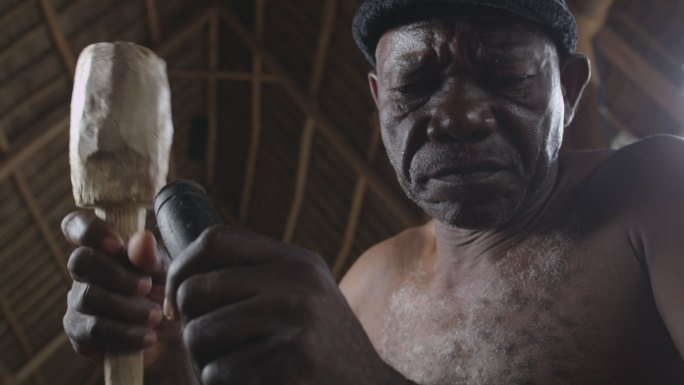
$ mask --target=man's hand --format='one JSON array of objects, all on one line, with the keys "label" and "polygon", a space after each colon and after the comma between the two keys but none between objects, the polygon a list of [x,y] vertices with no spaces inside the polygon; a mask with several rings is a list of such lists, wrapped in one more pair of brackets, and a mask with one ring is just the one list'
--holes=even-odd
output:
[{"label": "man's hand", "polygon": [[200,372],[203,384],[276,384],[281,385],[324,384],[373,385],[406,383],[401,376],[381,360],[338,288],[322,258],[305,250],[250,233],[230,230],[225,227],[214,227],[207,230],[179,256],[174,261],[170,268],[166,288],[167,303],[165,313],[183,321],[183,339]]},{"label": "man's hand", "polygon": [[[105,351],[143,350],[147,379],[159,379],[160,383],[171,384],[182,377],[185,384],[196,383],[180,338],[180,323],[163,320],[161,310],[167,268],[171,262],[166,254],[157,250],[157,245],[153,235],[147,232],[137,234],[132,237],[126,251],[121,237],[91,213],[81,211],[68,214],[61,223],[65,238],[77,247],[69,258],[68,267],[74,281],[67,298],[68,306],[64,319],[64,328],[75,351],[100,363],[103,359]],[[165,381],[164,377],[173,378],[175,381]]]}]

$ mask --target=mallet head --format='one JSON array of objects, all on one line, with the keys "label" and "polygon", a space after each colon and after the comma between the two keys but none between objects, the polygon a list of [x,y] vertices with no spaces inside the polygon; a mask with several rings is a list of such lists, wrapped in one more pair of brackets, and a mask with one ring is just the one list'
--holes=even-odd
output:
[{"label": "mallet head", "polygon": [[115,42],[93,44],[84,49],[78,60],[71,105],[70,148],[71,177],[76,204],[80,207],[96,207],[126,205],[150,206],[155,194],[165,183],[168,170],[168,160],[173,134],[169,84],[166,74],[166,64],[150,50],[132,43]]}]

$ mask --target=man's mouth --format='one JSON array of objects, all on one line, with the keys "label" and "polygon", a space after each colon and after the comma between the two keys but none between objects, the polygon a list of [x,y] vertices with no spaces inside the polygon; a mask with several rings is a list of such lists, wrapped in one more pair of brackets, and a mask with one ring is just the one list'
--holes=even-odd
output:
[{"label": "man's mouth", "polygon": [[459,184],[475,182],[485,180],[493,175],[498,171],[477,171],[473,172],[468,172],[450,173],[441,175],[437,177],[432,178],[443,182]]},{"label": "man's mouth", "polygon": [[492,163],[484,163],[480,164],[463,165],[442,167],[431,171],[428,175],[428,179],[436,180],[447,183],[458,184],[463,184],[476,182],[485,180],[500,172],[505,171],[505,167],[504,166]]}]

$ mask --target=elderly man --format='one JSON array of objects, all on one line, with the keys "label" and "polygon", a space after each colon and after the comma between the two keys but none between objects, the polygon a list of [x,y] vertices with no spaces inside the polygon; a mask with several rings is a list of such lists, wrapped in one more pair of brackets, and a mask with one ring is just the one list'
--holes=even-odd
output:
[{"label": "elderly man", "polygon": [[[171,264],[156,248],[150,233],[136,235],[125,251],[119,237],[97,220],[82,213],[70,214],[63,222],[65,236],[79,247],[72,255],[68,264],[75,278],[64,326],[77,352],[97,358],[104,349],[146,348],[148,383],[193,384],[200,380],[205,384],[419,384],[423,385],[584,384],[684,384],[684,259],[684,239],[678,233],[684,226],[684,145],[677,139],[663,136],[646,140],[617,152],[606,151],[559,154],[563,130],[570,123],[590,72],[587,58],[574,52],[577,37],[574,20],[562,0],[366,0],[354,21],[355,38],[374,68],[368,79],[380,116],[383,142],[405,193],[435,219],[421,227],[410,229],[372,248],[359,259],[338,288],[320,256],[258,236],[217,227],[207,231]],[[167,320],[163,321],[160,308],[164,283]]]}]

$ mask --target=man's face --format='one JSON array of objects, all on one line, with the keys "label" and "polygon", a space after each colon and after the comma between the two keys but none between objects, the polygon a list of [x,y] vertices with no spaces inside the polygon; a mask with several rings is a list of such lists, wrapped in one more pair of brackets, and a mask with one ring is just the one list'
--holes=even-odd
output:
[{"label": "man's face", "polygon": [[456,17],[431,19],[400,26],[385,33],[379,42],[376,52],[377,72],[369,77],[379,111],[383,140],[390,160],[407,195],[437,220],[451,226],[474,229],[492,228],[504,224],[532,202],[556,159],[561,143],[566,110],[559,72],[559,59],[554,43],[534,26],[522,24],[502,14],[473,12]]}]

